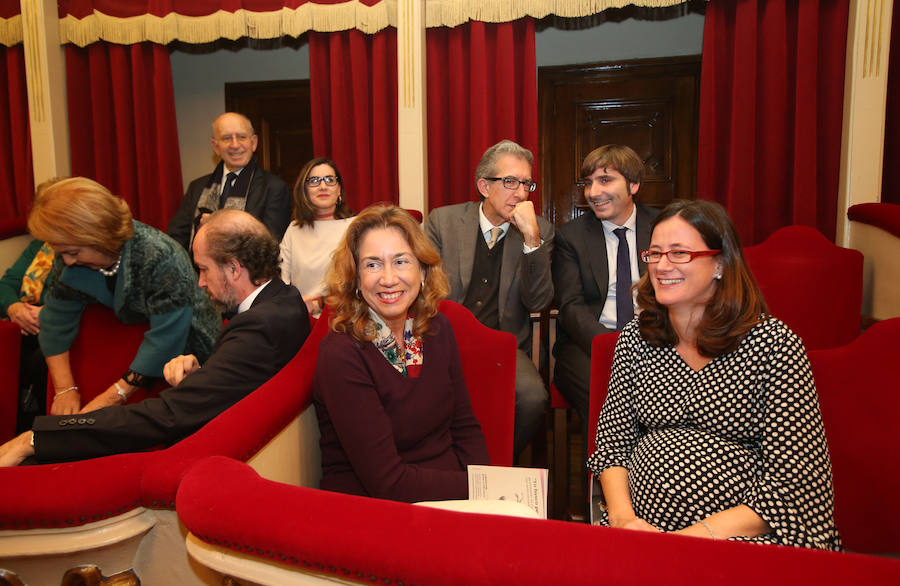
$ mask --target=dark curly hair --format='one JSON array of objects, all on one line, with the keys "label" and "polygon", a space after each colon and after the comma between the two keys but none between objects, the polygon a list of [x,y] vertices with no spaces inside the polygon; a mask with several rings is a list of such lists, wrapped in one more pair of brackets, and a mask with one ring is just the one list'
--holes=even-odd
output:
[{"label": "dark curly hair", "polygon": [[264,225],[250,214],[241,210],[226,209],[217,211],[207,218],[201,229],[205,232],[208,254],[218,265],[223,266],[233,259],[246,269],[252,282],[258,285],[268,280],[280,277],[280,251],[279,244]]},{"label": "dark curly hair", "polygon": [[334,219],[341,219],[353,216],[352,211],[347,204],[342,176],[336,164],[328,158],[320,157],[309,161],[304,165],[299,174],[292,191],[292,219],[301,227],[305,225],[314,226],[316,215],[310,202],[306,188],[306,181],[314,167],[324,164],[329,165],[334,171],[340,188],[340,192],[334,212]]},{"label": "dark curly hair", "polygon": [[[759,323],[768,310],[754,277],[744,259],[739,238],[733,224],[722,206],[710,201],[674,200],[652,220],[650,227],[651,233],[659,224],[676,216],[680,217],[697,230],[708,248],[723,251],[717,257],[721,264],[722,275],[698,325],[696,346],[701,355],[713,358],[733,351],[749,330]],[[675,346],[679,340],[669,318],[668,308],[657,301],[648,271],[637,284],[637,302],[642,310],[639,317],[639,325],[642,338],[651,346],[662,347]]]}]

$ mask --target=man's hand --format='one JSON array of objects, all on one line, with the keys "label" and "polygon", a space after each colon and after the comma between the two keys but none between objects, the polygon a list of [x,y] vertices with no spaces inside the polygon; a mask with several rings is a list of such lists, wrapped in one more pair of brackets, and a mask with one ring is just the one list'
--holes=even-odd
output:
[{"label": "man's hand", "polygon": [[199,362],[195,355],[180,355],[170,360],[164,367],[164,376],[168,384],[175,387],[187,376],[200,368]]},{"label": "man's hand", "polygon": [[523,236],[525,245],[531,248],[536,248],[540,246],[541,240],[540,232],[533,204],[530,200],[525,200],[517,204],[510,216],[510,222],[518,228]]},{"label": "man's hand", "polygon": [[16,466],[21,463],[24,459],[34,454],[34,449],[31,443],[33,431],[27,431],[0,446],[0,467],[7,467]]},{"label": "man's hand", "polygon": [[[132,394],[137,387],[128,384],[123,380],[119,380],[93,399],[80,410],[80,413],[85,413],[103,408],[109,406],[123,404],[125,399]],[[123,398],[119,391],[121,389],[127,396]]]},{"label": "man's hand", "polygon": [[58,390],[58,394],[54,396],[51,408],[50,415],[65,415],[77,413],[81,407],[80,398],[80,392],[76,389],[60,393]]},{"label": "man's hand", "polygon": [[38,334],[40,330],[39,317],[38,317],[42,307],[29,304],[22,302],[17,302],[10,305],[7,309],[7,314],[11,320],[19,326],[24,334]]}]

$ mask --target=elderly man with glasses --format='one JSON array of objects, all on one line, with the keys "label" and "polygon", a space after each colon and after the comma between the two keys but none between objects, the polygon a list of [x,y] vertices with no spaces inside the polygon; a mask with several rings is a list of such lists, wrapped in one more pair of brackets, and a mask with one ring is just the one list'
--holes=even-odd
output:
[{"label": "elderly man with glasses", "polygon": [[578,410],[586,429],[588,416],[591,342],[596,335],[621,330],[634,316],[634,300],[631,288],[646,271],[646,263],[638,262],[640,252],[649,248],[651,220],[659,211],[634,202],[643,177],[644,163],[631,148],[621,145],[605,145],[590,152],[582,162],[581,177],[575,184],[582,191],[591,211],[565,224],[558,231],[553,258],[553,277],[559,314],[558,338],[553,350],[555,358],[554,382],[562,395]]},{"label": "elderly man with glasses", "polygon": [[167,233],[189,251],[196,231],[209,214],[219,209],[236,209],[246,211],[261,221],[279,242],[291,219],[290,195],[287,184],[278,177],[259,167],[254,156],[258,143],[258,138],[249,119],[238,113],[228,112],[219,116],[212,124],[211,146],[220,161],[213,172],[191,182],[177,211],[170,222]]},{"label": "elderly man with glasses", "polygon": [[518,342],[514,447],[517,454],[528,444],[543,422],[548,396],[547,391],[529,355],[531,347],[530,312],[542,311],[551,304],[553,297],[550,261],[554,235],[553,226],[535,213],[534,204],[527,198],[537,187],[531,176],[533,156],[530,151],[511,141],[505,140],[489,148],[484,154],[475,172],[475,184],[482,200],[433,209],[427,220],[426,231],[440,253],[451,287],[449,298],[464,305],[486,326],[514,334]]}]

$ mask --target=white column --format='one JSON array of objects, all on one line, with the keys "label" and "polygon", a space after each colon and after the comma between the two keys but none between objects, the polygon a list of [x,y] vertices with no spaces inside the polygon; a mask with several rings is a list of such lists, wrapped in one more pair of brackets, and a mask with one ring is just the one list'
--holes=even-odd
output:
[{"label": "white column", "polygon": [[21,5],[31,139],[35,185],[53,177],[70,175],[71,171],[68,134],[64,50],[59,40],[58,8],[56,0],[21,0]]},{"label": "white column", "polygon": [[425,0],[397,0],[398,112],[398,129],[399,203],[400,207],[419,210],[425,213],[428,207],[427,178],[426,83]]},{"label": "white column", "polygon": [[836,243],[847,248],[850,243],[850,226],[846,213],[850,206],[860,203],[880,201],[882,180],[886,98],[893,0],[850,0],[848,26],[839,196],[838,201]]}]

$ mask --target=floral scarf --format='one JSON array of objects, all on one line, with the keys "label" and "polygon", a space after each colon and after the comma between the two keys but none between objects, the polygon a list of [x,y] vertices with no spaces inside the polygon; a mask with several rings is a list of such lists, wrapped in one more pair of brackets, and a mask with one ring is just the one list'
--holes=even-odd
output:
[{"label": "floral scarf", "polygon": [[410,369],[414,378],[423,363],[422,348],[422,338],[412,334],[413,317],[408,315],[404,325],[405,354],[401,357],[401,351],[397,342],[390,329],[375,311],[370,308],[369,314],[373,321],[375,329],[375,338],[372,342],[392,366],[406,378],[411,374],[407,367],[415,367]]},{"label": "floral scarf", "polygon": [[41,296],[46,279],[51,269],[54,256],[54,252],[48,243],[44,243],[35,256],[23,276],[20,293],[20,300],[29,304],[40,304]]}]

